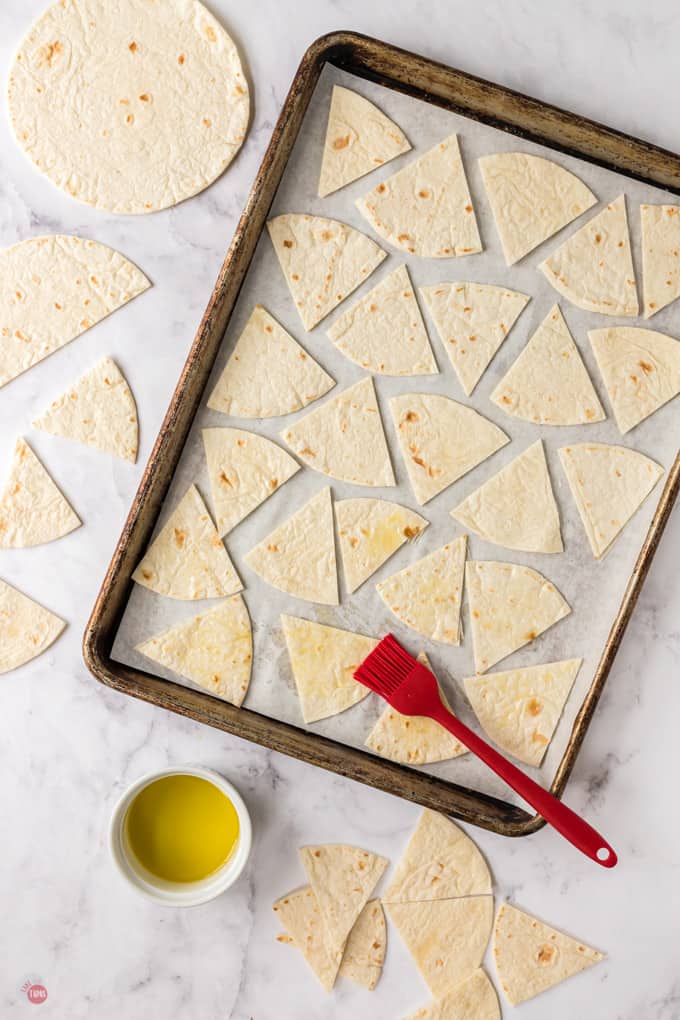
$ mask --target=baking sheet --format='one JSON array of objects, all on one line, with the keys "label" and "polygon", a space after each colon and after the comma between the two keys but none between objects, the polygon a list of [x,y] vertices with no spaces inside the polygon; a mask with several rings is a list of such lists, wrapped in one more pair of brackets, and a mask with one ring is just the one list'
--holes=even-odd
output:
[{"label": "baking sheet", "polygon": [[[254,675],[243,707],[360,748],[384,705],[374,694],[341,715],[305,727],[278,619],[283,612],[379,637],[391,629],[414,654],[424,647],[455,711],[478,730],[459,680],[474,673],[466,600],[463,607],[463,643],[457,649],[429,641],[400,624],[377,595],[374,584],[462,533],[462,529],[448,511],[539,437],[543,439],[561,519],[565,553],[556,556],[514,552],[469,535],[469,558],[521,562],[538,570],[556,585],[572,607],[572,615],[493,668],[497,670],[583,656],[583,666],[540,770],[531,770],[547,787],[564,752],[575,717],[585,695],[662,490],[663,479],[603,560],[595,562],[557,457],[557,447],[584,441],[623,443],[651,456],[669,470],[678,447],[677,401],[665,407],[621,439],[586,336],[587,329],[610,324],[643,325],[676,335],[678,312],[672,304],[647,323],[631,319],[619,320],[581,311],[559,297],[536,267],[552,249],[599,210],[599,205],[527,256],[518,266],[506,267],[476,161],[479,156],[501,151],[522,151],[550,157],[579,175],[603,203],[626,194],[638,283],[640,278],[638,203],[675,202],[666,192],[451,113],[325,65],[270,213],[306,212],[343,220],[373,237],[389,254],[373,275],[310,334],[303,329],[267,235],[263,232],[158,522],[157,532],[192,481],[213,508],[199,430],[209,426],[239,426],[279,441],[282,429],[366,374],[334,348],[325,331],[341,313],[405,261],[415,288],[447,280],[500,284],[533,296],[471,397],[466,398],[422,301],[421,306],[441,375],[397,378],[374,376],[398,485],[385,489],[351,486],[304,468],[226,537],[226,545],[245,586],[244,596],[253,622]],[[329,483],[335,499],[364,495],[395,500],[421,513],[431,524],[419,540],[403,547],[352,596],[345,595],[340,575],[342,605],[325,608],[293,598],[270,587],[245,565],[243,556],[278,524]],[[482,254],[456,259],[421,259],[393,250],[376,237],[353,203],[355,199],[451,133],[457,131],[484,247]],[[291,416],[260,421],[231,418],[206,408],[205,404],[255,303],[261,303],[338,381],[328,396]],[[421,509],[414,500],[397,447],[387,400],[404,392],[440,392],[473,407],[502,428],[514,440]],[[603,424],[562,428],[538,427],[506,415],[488,400],[489,394],[557,300],[609,417]],[[403,128],[414,149],[326,199],[318,199],[316,191],[332,85],[344,84],[375,102]],[[113,645],[112,659],[193,686],[134,652],[136,643],[207,608],[213,601],[176,602],[135,585]],[[514,803],[522,802],[469,754],[417,769]]]}]

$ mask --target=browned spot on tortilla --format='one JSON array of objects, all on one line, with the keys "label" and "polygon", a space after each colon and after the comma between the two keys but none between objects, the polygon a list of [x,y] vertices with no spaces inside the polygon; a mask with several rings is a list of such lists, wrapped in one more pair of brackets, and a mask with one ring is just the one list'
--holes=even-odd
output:
[{"label": "browned spot on tortilla", "polygon": [[130,52],[135,53],[138,49],[138,44],[134,41],[133,41],[129,44],[128,48]]},{"label": "browned spot on tortilla", "polygon": [[64,51],[61,43],[58,40],[48,44],[41,48],[40,55],[40,64],[45,63],[51,67],[54,57]]},{"label": "browned spot on tortilla", "polygon": [[186,533],[183,529],[174,528],[174,535],[175,543],[178,548],[183,548],[185,544],[186,538]]},{"label": "browned spot on tortilla", "polygon": [[335,150],[341,150],[345,148],[349,145],[350,139],[350,135],[346,135],[337,138],[333,141],[332,145]]},{"label": "browned spot on tortilla", "polygon": [[126,119],[126,123],[130,125],[134,124],[134,115],[131,113],[127,115]]},{"label": "browned spot on tortilla", "polygon": [[546,965],[552,962],[556,951],[554,947],[547,944],[544,944],[539,950],[537,956],[537,962],[542,965]]},{"label": "browned spot on tortilla", "polygon": [[420,534],[422,529],[418,526],[413,527],[411,526],[407,526],[403,529],[403,533],[407,540],[411,540],[416,537]]},{"label": "browned spot on tortilla", "polygon": [[648,362],[641,360],[638,364],[646,374],[650,374],[654,370],[652,365]]},{"label": "browned spot on tortilla", "polygon": [[224,471],[220,472],[220,481],[221,483],[230,487],[233,487],[232,483]]},{"label": "browned spot on tortilla", "polygon": [[213,42],[217,42],[217,35],[213,27],[207,24],[204,29],[204,34],[208,41]]},{"label": "browned spot on tortilla", "polygon": [[139,99],[140,101],[145,103],[150,102],[150,95],[147,93],[143,93],[139,95]]},{"label": "browned spot on tortilla", "polygon": [[316,452],[308,446],[306,446],[300,450],[299,453],[302,456],[316,456]]},{"label": "browned spot on tortilla", "polygon": [[271,552],[278,552],[278,545],[270,543],[271,544],[267,544],[267,550]]},{"label": "browned spot on tortilla", "polygon": [[587,408],[585,412],[585,415],[588,420],[592,420],[595,416],[595,412],[592,408]]},{"label": "browned spot on tortilla", "polygon": [[284,239],[282,243],[284,247],[289,249],[293,247],[293,241],[286,239]]},{"label": "browned spot on tortilla", "polygon": [[185,62],[186,58],[184,54],[180,54],[178,57],[178,63],[182,66]]},{"label": "browned spot on tortilla", "polygon": [[532,698],[527,705],[527,710],[531,716],[536,716],[540,714],[542,710],[542,705],[536,698]]},{"label": "browned spot on tortilla", "polygon": [[277,478],[274,478],[270,479],[269,484],[270,489],[275,490],[278,486],[278,480]]},{"label": "browned spot on tortilla", "polygon": [[429,190],[425,189],[421,189],[418,194],[421,198],[425,199],[430,197],[431,193]]},{"label": "browned spot on tortilla", "polygon": [[409,422],[415,422],[419,420],[419,415],[414,411],[407,411],[405,415],[403,420]]},{"label": "browned spot on tortilla", "polygon": [[469,204],[465,206],[465,210],[467,213],[471,213],[472,211],[472,206]]},{"label": "browned spot on tortilla", "polygon": [[404,243],[407,241],[411,240],[410,235],[404,233],[398,235],[397,239],[400,243]]},{"label": "browned spot on tortilla", "polygon": [[533,640],[537,637],[537,633],[536,631],[532,629],[524,635],[524,640],[529,641]]},{"label": "browned spot on tortilla", "polygon": [[381,194],[383,194],[386,190],[386,186],[383,182],[376,187],[376,191]]}]

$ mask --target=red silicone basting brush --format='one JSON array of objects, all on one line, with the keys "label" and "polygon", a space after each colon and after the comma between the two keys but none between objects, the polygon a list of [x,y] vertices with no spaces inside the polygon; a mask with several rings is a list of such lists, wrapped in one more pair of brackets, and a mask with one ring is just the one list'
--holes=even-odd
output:
[{"label": "red silicone basting brush", "polygon": [[585,855],[604,867],[611,868],[617,864],[617,856],[613,849],[587,822],[507,760],[450,712],[441,702],[437,681],[431,672],[405,651],[392,634],[387,634],[354,673],[355,679],[382,697],[401,715],[429,717],[449,731],[536,810],[554,828]]}]

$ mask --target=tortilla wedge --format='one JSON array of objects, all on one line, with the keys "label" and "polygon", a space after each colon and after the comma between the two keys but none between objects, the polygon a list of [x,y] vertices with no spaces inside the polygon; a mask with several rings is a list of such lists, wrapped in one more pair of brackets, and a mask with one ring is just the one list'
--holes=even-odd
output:
[{"label": "tortilla wedge", "polygon": [[61,538],[81,526],[81,521],[34,452],[23,438],[17,438],[8,477],[0,497],[0,548],[23,548],[48,542]]},{"label": "tortilla wedge", "polygon": [[369,498],[354,498],[334,502],[334,507],[346,588],[349,594],[354,592],[388,559],[406,542],[415,540],[430,523],[413,511],[394,502]]},{"label": "tortilla wedge", "polygon": [[380,900],[376,899],[367,902],[359,915],[348,936],[339,973],[370,991],[374,990],[381,976],[385,957],[387,934],[385,916]]},{"label": "tortilla wedge", "polygon": [[278,936],[277,941],[290,943],[299,950],[326,992],[330,992],[334,986],[342,958],[342,952],[338,950],[333,957],[329,952],[326,943],[326,930],[312,886],[307,885],[280,898],[273,905],[272,909],[277,915],[288,936]]},{"label": "tortilla wedge", "polygon": [[680,296],[680,206],[670,205],[655,205],[641,204],[640,209],[644,317],[649,318],[674,301]]},{"label": "tortilla wedge", "polygon": [[484,971],[480,967],[473,974],[441,999],[433,1001],[410,1016],[407,1020],[501,1020],[500,1006],[494,987]]},{"label": "tortilla wedge", "polygon": [[0,578],[0,674],[4,674],[13,670],[39,656],[57,639],[66,626],[66,622]]}]

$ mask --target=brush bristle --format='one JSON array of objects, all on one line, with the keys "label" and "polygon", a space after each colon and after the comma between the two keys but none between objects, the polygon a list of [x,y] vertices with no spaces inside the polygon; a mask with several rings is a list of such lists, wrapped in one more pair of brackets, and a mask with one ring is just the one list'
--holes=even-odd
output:
[{"label": "brush bristle", "polygon": [[354,678],[370,689],[379,694],[393,693],[406,678],[413,668],[418,665],[417,661],[403,648],[392,634],[388,634],[379,643],[354,673]]}]

